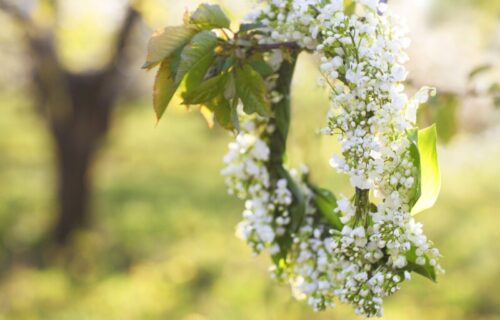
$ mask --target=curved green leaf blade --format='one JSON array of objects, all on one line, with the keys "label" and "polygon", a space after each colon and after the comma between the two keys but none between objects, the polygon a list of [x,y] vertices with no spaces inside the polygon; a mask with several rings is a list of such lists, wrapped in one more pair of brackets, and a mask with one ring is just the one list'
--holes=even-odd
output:
[{"label": "curved green leaf blade", "polygon": [[194,89],[200,85],[206,76],[207,73],[214,60],[214,56],[207,56],[196,62],[196,66],[191,69],[185,78],[185,87],[186,91],[190,91]]},{"label": "curved green leaf blade", "polygon": [[274,72],[271,66],[266,62],[262,59],[250,59],[248,62],[252,67],[255,70],[264,78],[269,76]]},{"label": "curved green leaf blade", "polygon": [[230,24],[230,21],[221,9],[219,5],[201,4],[195,11],[192,15],[189,22],[203,29],[224,28],[229,28]]},{"label": "curved green leaf blade", "polygon": [[171,59],[164,59],[161,64],[155,79],[153,93],[153,103],[156,116],[158,120],[161,118],[179,85],[174,82],[172,68],[173,63]]},{"label": "curved green leaf blade", "polygon": [[337,201],[335,196],[329,190],[321,188],[314,188],[314,202],[316,206],[319,211],[323,216],[335,229],[340,230],[343,228],[343,225],[338,214],[334,211],[337,207]]},{"label": "curved green leaf blade", "polygon": [[406,266],[406,270],[414,272],[421,275],[426,278],[434,282],[437,282],[436,270],[430,263],[429,257],[424,256],[425,260],[425,264],[421,265],[416,263],[417,260],[416,249],[417,248],[413,247],[406,254],[408,265]]},{"label": "curved green leaf blade", "polygon": [[418,146],[418,129],[412,129],[407,131],[407,135],[410,143],[409,151],[412,162],[414,169],[414,182],[413,186],[409,192],[410,193],[409,202],[410,207],[412,208],[420,197],[421,195],[421,177],[420,156]]},{"label": "curved green leaf blade", "polygon": [[230,101],[226,99],[223,95],[219,95],[206,104],[209,109],[214,113],[216,121],[225,129],[229,130],[233,130],[234,128],[231,121],[231,108]]},{"label": "curved green leaf blade", "polygon": [[180,63],[175,80],[179,84],[186,74],[191,71],[201,75],[201,80],[203,77],[214,58],[214,50],[217,44],[217,37],[212,31],[202,31],[195,35],[187,46],[182,50]]},{"label": "curved green leaf blade", "polygon": [[433,206],[436,201],[440,191],[441,183],[441,177],[437,154],[436,142],[437,138],[436,126],[434,125],[418,131],[418,147],[420,159],[420,163],[421,179],[420,183],[421,187],[421,195],[415,204],[412,209],[412,214],[416,214]]},{"label": "curved green leaf blade", "polygon": [[239,31],[238,31],[239,33],[246,32],[258,29],[265,27],[266,26],[262,23],[258,22],[256,23],[244,23],[240,24]]},{"label": "curved green leaf blade", "polygon": [[158,30],[154,33],[149,41],[146,61],[142,68],[149,69],[155,66],[174,52],[186,44],[197,31],[191,26],[174,26],[172,27],[166,27],[160,30]]},{"label": "curved green leaf blade", "polygon": [[208,103],[213,99],[218,96],[223,96],[224,92],[229,76],[227,73],[223,73],[204,81],[198,86],[189,91],[184,92],[183,96],[185,104],[202,104],[206,105]]},{"label": "curved green leaf blade", "polygon": [[236,75],[235,79],[236,83],[236,91],[243,104],[245,113],[249,114],[256,113],[263,116],[269,116],[271,112],[271,107],[270,103],[266,97],[266,88],[265,83],[260,74],[249,65],[245,64],[240,68],[236,69]]}]

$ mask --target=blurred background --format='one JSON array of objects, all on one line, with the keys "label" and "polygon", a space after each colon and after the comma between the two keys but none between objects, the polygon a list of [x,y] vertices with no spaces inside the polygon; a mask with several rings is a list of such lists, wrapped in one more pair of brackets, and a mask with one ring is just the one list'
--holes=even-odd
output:
[{"label": "blurred background", "polygon": [[[157,126],[150,97],[154,73],[140,70],[148,38],[154,29],[181,22],[185,8],[193,10],[202,1],[146,0],[131,3],[124,0],[0,0],[0,213],[0,319],[176,319],[185,320],[224,319],[356,319],[351,308],[342,306],[322,313],[313,313],[305,303],[292,300],[289,288],[272,282],[268,274],[269,257],[254,257],[244,243],[234,237],[234,228],[240,217],[242,203],[227,195],[219,172],[230,135],[219,128],[208,129],[203,117],[195,110],[188,112],[175,101]],[[421,126],[438,122],[443,186],[436,207],[417,216],[444,256],[442,262],[447,272],[436,285],[416,275],[397,295],[387,299],[384,319],[420,319],[491,320],[500,318],[500,0],[390,0],[391,8],[407,19],[412,37],[409,92],[423,85],[437,86],[439,94],[419,111]],[[302,55],[294,81],[292,133],[288,155],[293,165],[305,162],[311,166],[314,181],[350,195],[346,179],[329,169],[327,160],[338,146],[328,138],[315,134],[323,125],[328,105],[326,93],[316,87],[316,58]],[[236,24],[254,4],[250,0],[218,1]]]}]

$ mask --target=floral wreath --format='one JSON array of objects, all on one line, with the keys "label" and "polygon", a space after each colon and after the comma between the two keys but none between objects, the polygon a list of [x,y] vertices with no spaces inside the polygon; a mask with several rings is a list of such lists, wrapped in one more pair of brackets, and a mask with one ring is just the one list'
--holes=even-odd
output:
[{"label": "floral wreath", "polygon": [[[267,250],[273,261],[272,272],[276,279],[290,284],[295,297],[306,300],[316,310],[334,306],[335,301],[352,305],[357,313],[367,317],[382,316],[383,299],[399,290],[402,283],[414,272],[436,281],[436,274],[444,271],[438,263],[439,252],[422,232],[422,225],[414,220],[415,214],[434,205],[440,188],[440,176],[436,152],[436,131],[434,126],[419,131],[416,125],[416,108],[435,92],[427,86],[410,98],[403,91],[407,72],[403,65],[408,59],[405,50],[409,44],[404,27],[397,17],[388,12],[386,3],[375,0],[269,0],[248,16],[237,32],[231,32],[229,20],[217,5],[202,4],[192,13],[186,13],[183,25],[163,28],[150,39],[146,69],[159,65],[154,88],[154,107],[159,120],[176,91],[180,91],[185,105],[201,105],[202,112],[236,135],[224,159],[225,167],[222,171],[230,194],[244,200],[243,220],[237,225],[237,233],[257,254]],[[331,104],[323,134],[338,138],[342,151],[330,159],[331,166],[341,173],[348,175],[354,191],[352,197],[338,196],[308,180],[308,169],[289,170],[284,162],[290,118],[290,87],[296,60],[301,51],[321,56],[321,84],[329,89]]]}]

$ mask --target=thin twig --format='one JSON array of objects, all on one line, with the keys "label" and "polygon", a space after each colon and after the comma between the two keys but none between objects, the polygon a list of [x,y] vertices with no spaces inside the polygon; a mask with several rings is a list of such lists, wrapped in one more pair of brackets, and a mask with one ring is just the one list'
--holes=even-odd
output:
[{"label": "thin twig", "polygon": [[121,26],[119,28],[116,37],[116,41],[113,48],[114,52],[110,63],[121,63],[124,59],[125,53],[128,41],[135,25],[140,18],[140,14],[133,6],[129,5],[129,6],[126,10],[126,14]]},{"label": "thin twig", "polygon": [[0,10],[1,10],[15,18],[17,21],[25,23],[31,20],[30,16],[26,14],[16,6],[3,0],[0,0]]},{"label": "thin twig", "polygon": [[299,49],[301,48],[298,44],[297,42],[280,42],[282,43],[262,44],[252,46],[252,49],[265,51],[270,50],[284,48],[295,49]]}]

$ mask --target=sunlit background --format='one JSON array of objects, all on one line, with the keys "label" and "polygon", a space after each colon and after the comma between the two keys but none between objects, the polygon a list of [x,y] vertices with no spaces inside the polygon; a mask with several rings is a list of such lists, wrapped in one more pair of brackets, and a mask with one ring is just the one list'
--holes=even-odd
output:
[{"label": "sunlit background", "polygon": [[[0,9],[0,314],[0,319],[162,319],[187,320],[356,319],[351,308],[344,306],[314,314],[305,303],[293,300],[287,287],[270,281],[267,269],[270,263],[267,256],[253,257],[245,244],[233,236],[243,205],[228,195],[219,173],[230,134],[219,128],[208,129],[204,119],[195,109],[188,112],[176,101],[157,126],[150,98],[154,73],[141,70],[147,39],[155,28],[181,23],[185,8],[193,10],[201,1],[145,0],[132,3],[139,14],[123,46],[127,58],[109,68],[116,52],[116,37],[127,15],[125,0],[13,0],[0,0],[20,10],[19,17]],[[387,299],[384,319],[413,320],[500,320],[500,104],[500,0],[389,0],[390,7],[407,19],[412,37],[409,92],[423,85],[436,86],[440,94],[420,111],[420,124],[438,123],[443,186],[437,206],[417,216],[429,237],[443,253],[442,263],[447,271],[435,284],[417,275],[394,296]],[[104,130],[84,178],[89,180],[89,214],[77,228],[61,234],[61,197],[58,192],[61,162],[50,121],[53,111],[41,108],[31,71],[39,59],[31,53],[23,19],[30,19],[41,38],[52,32],[58,66],[45,61],[40,65],[88,80],[70,88],[88,88],[81,97],[86,101],[107,93],[99,88],[116,84],[108,131]],[[328,158],[337,147],[332,139],[315,133],[324,125],[328,95],[316,86],[316,58],[302,55],[294,81],[292,134],[288,152],[292,166],[304,162],[312,167],[312,180],[349,195],[347,180],[328,167]],[[232,18],[234,26],[254,4],[241,0],[218,1]],[[69,77],[62,77],[63,82],[52,81],[62,94],[47,98],[56,105],[72,94],[64,91]],[[114,70],[113,76],[98,86],[89,86],[103,70]],[[48,86],[41,91],[46,94],[55,88]],[[67,142],[70,146],[80,143],[78,139]],[[70,207],[79,201],[66,199]]]}]

